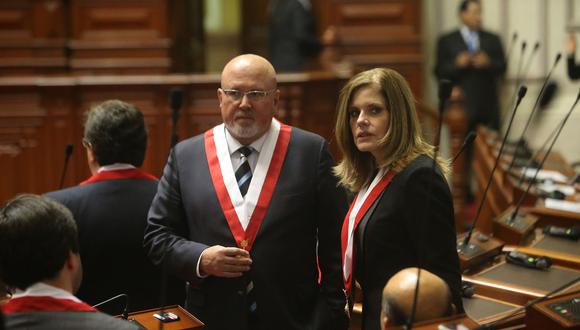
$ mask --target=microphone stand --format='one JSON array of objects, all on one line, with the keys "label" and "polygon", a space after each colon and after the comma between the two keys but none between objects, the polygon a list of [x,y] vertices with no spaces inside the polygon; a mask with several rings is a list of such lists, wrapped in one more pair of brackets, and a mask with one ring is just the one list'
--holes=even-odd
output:
[{"label": "microphone stand", "polygon": [[508,167],[506,172],[510,172],[515,163],[518,156],[518,152],[523,143],[525,134],[538,107],[540,100],[544,93],[547,84],[554,70],[561,58],[561,54],[559,52],[556,57],[555,61],[551,69],[548,74],[544,80],[543,84],[530,114],[527,119],[526,123],[523,130],[520,135],[520,136],[517,140],[514,152],[513,153],[512,159]]},{"label": "microphone stand", "polygon": [[123,293],[115,296],[92,306],[94,308],[96,308],[115,300],[119,299],[120,298],[125,298],[125,303],[124,308],[121,315],[122,319],[127,320],[128,320],[128,313],[129,297],[128,295]]},{"label": "microphone stand", "polygon": [[[520,104],[527,91],[527,87],[522,85],[518,90],[517,99],[514,106],[508,126],[505,133],[497,156],[486,186],[482,195],[482,198],[472,225],[472,227],[463,240],[459,243],[457,248],[459,255],[462,268],[467,268],[472,265],[475,261],[479,261],[480,258],[486,258],[489,251],[482,251],[482,248],[476,245],[469,243],[479,218],[495,173],[505,146],[515,115]],[[486,237],[485,239],[480,239],[481,242],[490,240]],[[497,248],[496,246],[490,253],[494,253]],[[499,250],[501,250],[501,242],[500,244]]]},{"label": "microphone stand", "polygon": [[59,187],[59,189],[62,189],[64,185],[64,181],[68,165],[69,160],[71,155],[72,155],[73,149],[73,144],[67,144],[65,150],[65,156],[63,169],[61,175]]}]

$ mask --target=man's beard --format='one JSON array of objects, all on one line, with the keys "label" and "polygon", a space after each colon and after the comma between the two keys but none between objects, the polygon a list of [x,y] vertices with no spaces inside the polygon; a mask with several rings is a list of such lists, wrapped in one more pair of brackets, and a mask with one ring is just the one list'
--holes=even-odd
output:
[{"label": "man's beard", "polygon": [[232,136],[237,139],[246,139],[254,137],[259,133],[259,129],[258,125],[254,123],[250,126],[244,127],[232,122],[233,123],[225,123],[226,127]]}]

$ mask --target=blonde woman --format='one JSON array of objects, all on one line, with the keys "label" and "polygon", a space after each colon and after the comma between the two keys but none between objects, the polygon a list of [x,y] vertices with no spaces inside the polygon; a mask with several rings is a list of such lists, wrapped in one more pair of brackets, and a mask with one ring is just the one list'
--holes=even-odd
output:
[{"label": "blonde woman", "polygon": [[454,215],[451,194],[443,172],[447,170],[447,163],[438,159],[434,174],[432,159],[434,148],[422,138],[412,93],[405,79],[398,72],[388,69],[374,69],[357,74],[345,85],[340,94],[337,112],[336,137],[343,156],[342,161],[334,168],[341,184],[357,194],[344,221],[341,234],[342,242],[343,275],[347,291],[351,289],[355,280],[360,283],[363,293],[363,329],[380,329],[381,294],[384,286],[390,277],[402,269],[410,267],[421,267],[441,277],[450,287],[455,305],[462,311],[460,293],[460,272],[455,240]]}]

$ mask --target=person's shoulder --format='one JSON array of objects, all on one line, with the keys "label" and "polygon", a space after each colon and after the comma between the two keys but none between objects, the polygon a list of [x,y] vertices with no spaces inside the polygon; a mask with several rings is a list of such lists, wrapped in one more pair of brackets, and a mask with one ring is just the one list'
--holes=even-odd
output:
[{"label": "person's shoulder", "polygon": [[326,141],[323,137],[315,133],[302,129],[296,127],[292,127],[292,139],[297,141],[299,142],[314,143],[318,144],[323,143]]},{"label": "person's shoulder", "polygon": [[414,177],[428,173],[432,172],[432,162],[433,164],[432,158],[425,155],[419,155],[405,166],[404,168],[398,175],[402,179],[406,181]]},{"label": "person's shoulder", "polygon": [[198,147],[204,143],[204,134],[201,134],[194,136],[181,141],[175,145],[174,149],[176,153],[179,153]]},{"label": "person's shoulder", "polygon": [[56,200],[62,203],[63,201],[67,200],[72,197],[81,195],[88,189],[89,189],[88,185],[78,185],[76,186],[70,187],[58,190],[47,192],[43,194],[45,196]]},{"label": "person's shoulder", "polygon": [[87,312],[85,316],[90,320],[99,325],[99,328],[105,329],[116,330],[130,330],[141,329],[135,324],[131,323],[128,321],[115,318],[103,313],[97,312]]},{"label": "person's shoulder", "polygon": [[456,30],[448,31],[440,35],[439,40],[442,41],[446,41],[450,39],[457,38],[455,37],[461,36],[460,32],[457,28]]},{"label": "person's shoulder", "polygon": [[479,31],[480,38],[481,37],[493,39],[497,39],[498,40],[500,39],[498,34],[495,33],[487,30],[483,30],[483,29]]}]

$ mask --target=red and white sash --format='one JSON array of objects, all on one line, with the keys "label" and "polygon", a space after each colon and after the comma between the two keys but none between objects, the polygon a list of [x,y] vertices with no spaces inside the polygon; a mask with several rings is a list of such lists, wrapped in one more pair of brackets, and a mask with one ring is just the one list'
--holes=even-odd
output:
[{"label": "red and white sash", "polygon": [[102,171],[95,174],[88,179],[79,184],[82,185],[89,184],[102,181],[122,179],[138,179],[153,180],[157,180],[156,177],[148,173],[137,168],[129,168],[131,169],[126,169],[112,170]]},{"label": "red and white sash", "polygon": [[282,167],[290,139],[292,127],[282,124],[273,118],[270,129],[260,152],[245,199],[242,196],[238,187],[226,140],[224,123],[204,133],[205,150],[212,180],[221,207],[238,247],[250,251],[265,214],[273,193]]},{"label": "red and white sash", "polygon": [[23,296],[21,297],[17,297],[10,300],[2,306],[2,311],[6,314],[33,312],[45,312],[50,311],[54,312],[75,311],[82,311],[95,312],[98,310],[83,302],[79,302],[69,299],[62,299],[49,296]]},{"label": "red and white sash", "polygon": [[343,266],[343,278],[346,291],[350,294],[351,278],[354,267],[354,234],[357,227],[361,220],[378,197],[391,181],[396,172],[393,171],[381,169],[377,174],[369,186],[361,189],[352,203],[344,220],[341,233],[341,246]]}]

